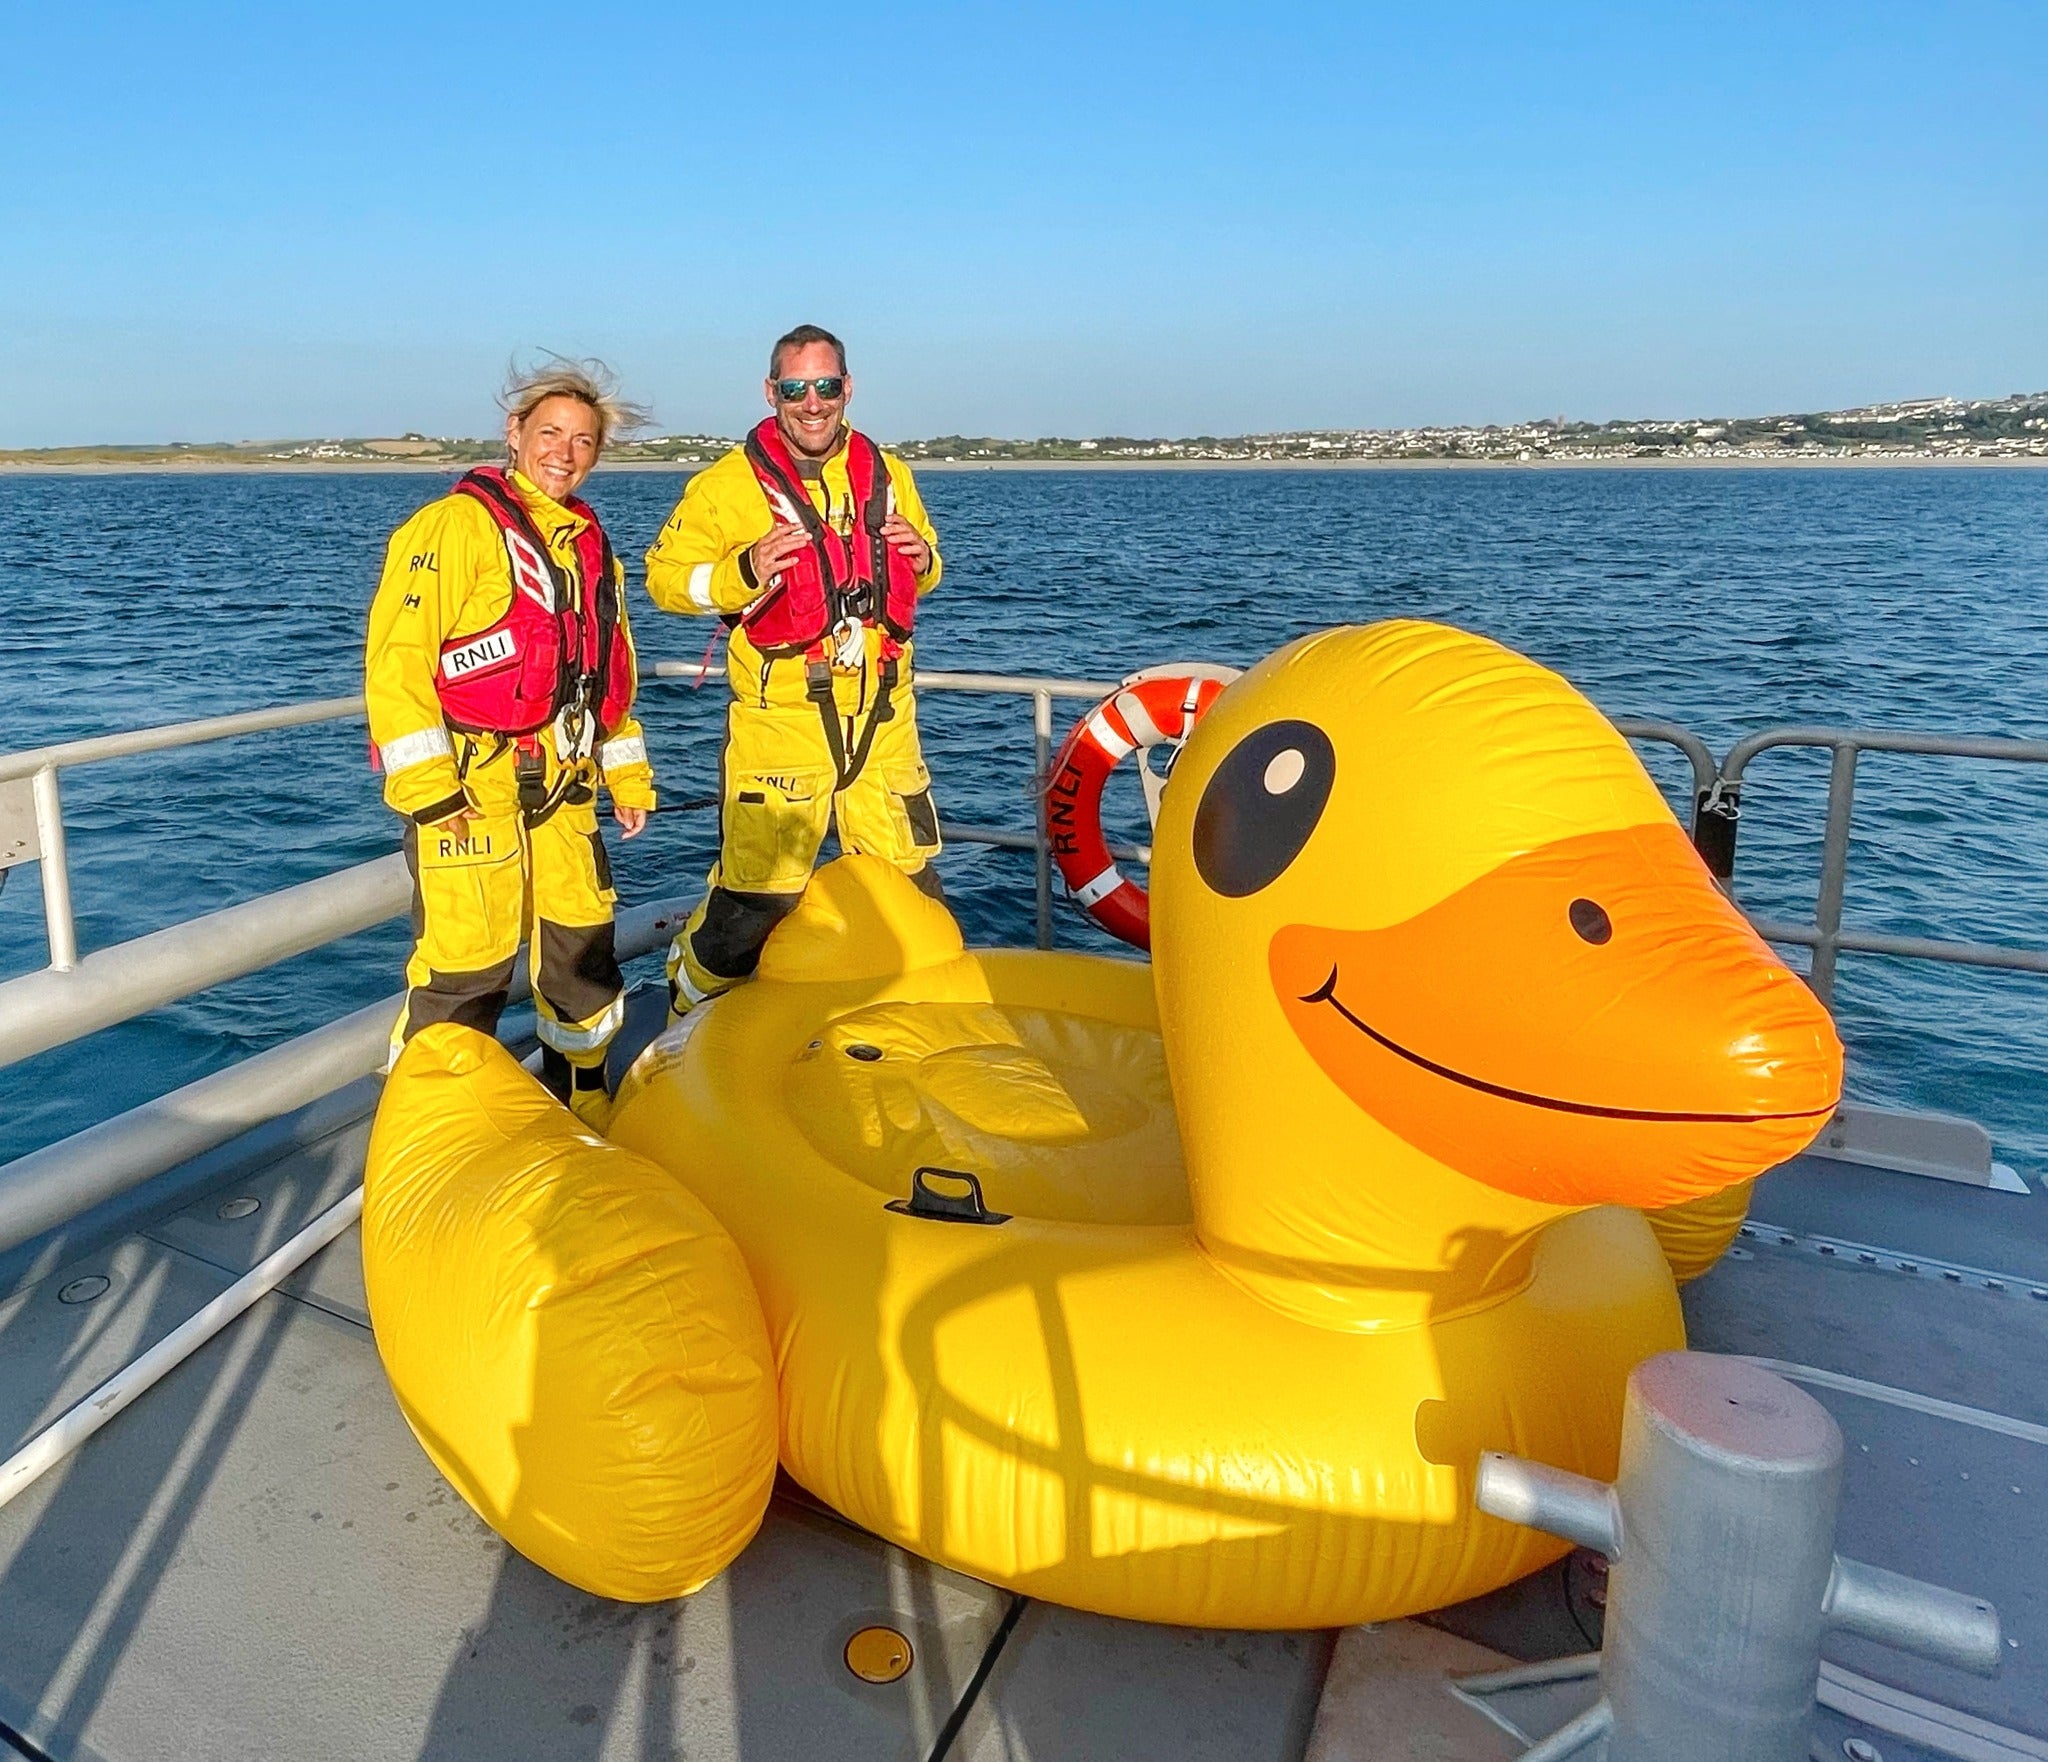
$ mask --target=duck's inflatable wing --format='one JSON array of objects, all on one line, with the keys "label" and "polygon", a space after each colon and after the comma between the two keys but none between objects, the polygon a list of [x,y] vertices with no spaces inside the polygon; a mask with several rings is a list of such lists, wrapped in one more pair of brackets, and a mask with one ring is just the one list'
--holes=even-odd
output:
[{"label": "duck's inflatable wing", "polygon": [[453,1023],[430,1026],[409,1042],[389,1079],[370,1140],[363,1225],[364,1275],[378,1348],[403,1414],[434,1463],[504,1540],[551,1573],[595,1594],[631,1601],[658,1601],[694,1591],[731,1561],[758,1529],[774,1481],[777,1423],[773,1363],[757,1296],[735,1244],[709,1213],[664,1170],[589,1133],[489,1037]]}]

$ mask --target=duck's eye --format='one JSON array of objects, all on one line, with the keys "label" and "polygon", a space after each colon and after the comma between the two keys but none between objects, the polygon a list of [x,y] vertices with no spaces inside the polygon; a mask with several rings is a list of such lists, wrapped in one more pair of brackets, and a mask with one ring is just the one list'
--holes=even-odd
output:
[{"label": "duck's eye", "polygon": [[1319,822],[1334,783],[1335,755],[1330,740],[1318,727],[1300,720],[1271,723],[1246,736],[1225,758],[1210,779],[1195,815],[1192,838],[1195,864],[1204,882],[1219,895],[1235,898],[1250,895],[1276,880],[1302,850]]},{"label": "duck's eye", "polygon": [[1574,931],[1587,943],[1598,946],[1607,943],[1613,934],[1611,919],[1603,907],[1593,900],[1581,897],[1573,900],[1568,907],[1568,917]]}]

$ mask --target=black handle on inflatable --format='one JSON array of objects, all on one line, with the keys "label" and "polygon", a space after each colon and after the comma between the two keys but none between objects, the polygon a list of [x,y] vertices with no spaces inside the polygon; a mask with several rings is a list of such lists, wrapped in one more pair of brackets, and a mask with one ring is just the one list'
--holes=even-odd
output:
[{"label": "black handle on inflatable", "polygon": [[[886,1202],[886,1209],[914,1217],[939,1221],[997,1226],[1010,1220],[1011,1214],[990,1211],[985,1204],[979,1180],[973,1173],[921,1165],[913,1171],[911,1197]],[[932,1186],[930,1177],[965,1184],[965,1193],[949,1193]]]}]

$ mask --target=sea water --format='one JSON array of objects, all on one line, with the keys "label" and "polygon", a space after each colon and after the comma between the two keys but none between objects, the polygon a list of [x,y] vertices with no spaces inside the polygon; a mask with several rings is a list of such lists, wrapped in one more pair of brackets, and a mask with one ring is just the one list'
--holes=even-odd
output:
[{"label": "sea water", "polygon": [[[1745,732],[1807,722],[2017,736],[2048,732],[2048,472],[1988,470],[924,472],[921,481],[946,555],[946,579],[920,615],[921,666],[1109,678],[1150,663],[1197,659],[1247,663],[1294,636],[1336,622],[1420,615],[1487,633],[1562,671],[1612,715],[1673,719],[1723,751]],[[0,476],[0,749],[360,690],[364,613],[391,528],[448,486],[445,474]],[[81,947],[90,950],[396,849],[399,822],[381,807],[360,722],[291,731],[66,772],[63,783]],[[1866,755],[1860,771],[1845,922],[1911,934],[2048,948],[2048,770],[1945,759]],[[396,921],[0,1072],[0,1160],[46,1143],[396,990],[407,936]],[[2048,978],[1845,954],[1836,998],[1856,1097],[1975,1116],[2024,1173],[2048,1173]],[[925,694],[919,711],[941,811],[949,820],[1029,829],[1033,762],[1029,700]],[[1819,865],[1827,754],[1793,749],[1758,759],[1745,792],[1737,875],[1740,901],[1757,916],[1810,921]],[[723,685],[651,687],[642,710],[666,803],[713,793]],[[954,845],[941,870],[970,940],[1029,942],[1033,915],[1030,854]],[[611,845],[625,902],[694,893],[714,852],[714,814],[664,812],[639,840]],[[678,476],[613,472],[589,487],[623,554],[637,558],[674,501]],[[0,890],[0,977],[46,960],[37,869],[21,866]],[[712,626],[655,612],[636,586],[632,608],[642,660],[698,658]],[[1685,819],[1690,775],[1668,747],[1644,755]],[[1056,924],[1062,946],[1113,946],[1064,902]]]}]

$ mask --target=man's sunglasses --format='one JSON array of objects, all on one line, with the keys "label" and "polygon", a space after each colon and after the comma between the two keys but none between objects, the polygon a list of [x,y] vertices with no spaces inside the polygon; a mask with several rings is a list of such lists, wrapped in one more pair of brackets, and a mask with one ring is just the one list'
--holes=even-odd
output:
[{"label": "man's sunglasses", "polygon": [[808,389],[814,389],[821,400],[830,401],[838,399],[843,393],[845,382],[844,376],[823,376],[810,379],[785,378],[774,381],[774,388],[779,401],[793,403],[802,401]]}]

